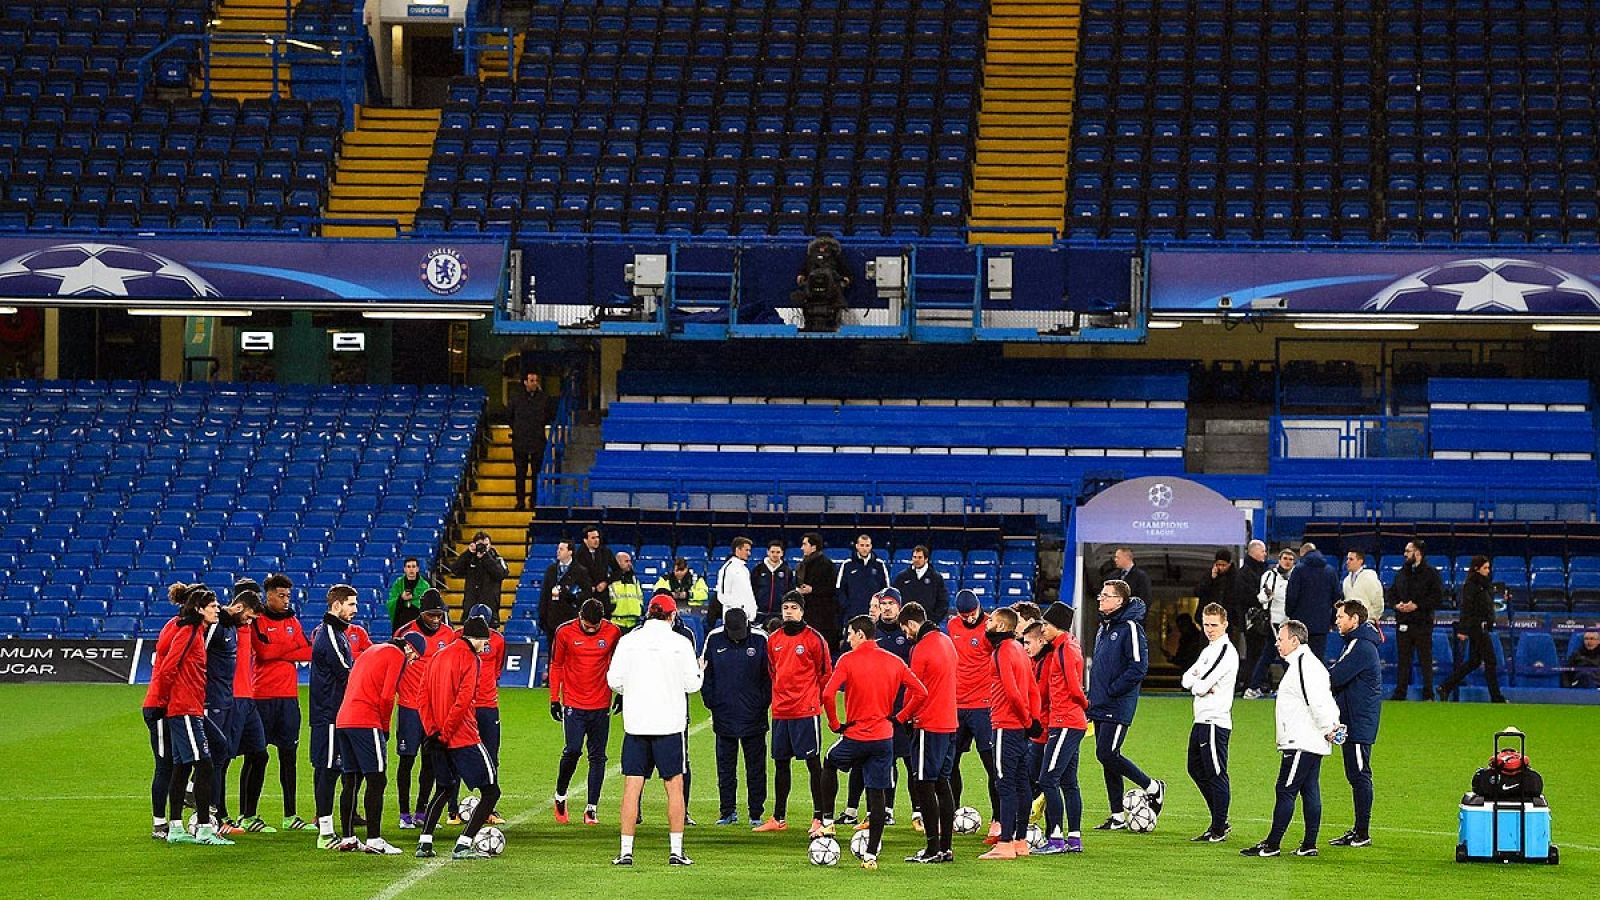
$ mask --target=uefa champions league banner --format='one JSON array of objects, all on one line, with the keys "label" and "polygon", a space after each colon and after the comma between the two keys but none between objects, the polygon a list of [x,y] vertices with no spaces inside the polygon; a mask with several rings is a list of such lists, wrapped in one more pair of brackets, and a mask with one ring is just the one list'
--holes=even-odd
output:
[{"label": "uefa champions league banner", "polygon": [[1290,314],[1394,314],[1410,317],[1447,316],[1520,316],[1600,315],[1600,253],[1456,252],[1344,252],[1333,250],[1263,250],[1255,251],[1163,250],[1150,253],[1150,309],[1155,312],[1217,311],[1228,297],[1233,310],[1269,309]]},{"label": "uefa champions league banner", "polygon": [[505,240],[476,237],[451,240],[218,238],[214,239],[106,238],[53,236],[0,238],[0,300],[69,305],[123,305],[146,301],[218,304],[284,305],[417,303],[478,306],[488,311],[502,293],[509,254]]}]

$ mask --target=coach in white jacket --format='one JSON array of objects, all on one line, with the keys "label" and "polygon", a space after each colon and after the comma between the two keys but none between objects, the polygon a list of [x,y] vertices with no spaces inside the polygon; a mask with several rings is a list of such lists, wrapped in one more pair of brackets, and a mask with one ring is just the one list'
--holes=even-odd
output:
[{"label": "coach in white jacket", "polygon": [[744,609],[748,622],[754,623],[758,621],[749,563],[752,550],[752,541],[744,537],[736,537],[731,544],[731,554],[722,564],[716,579],[717,600],[723,614],[734,608]]},{"label": "coach in white jacket", "polygon": [[1203,630],[1209,642],[1196,661],[1182,676],[1182,686],[1193,694],[1194,721],[1188,747],[1188,773],[1206,801],[1212,819],[1206,831],[1191,840],[1195,842],[1221,842],[1231,830],[1228,816],[1231,799],[1231,790],[1227,766],[1231,728],[1231,708],[1240,663],[1236,649],[1228,637],[1228,616],[1223,606],[1211,602],[1202,611]]},{"label": "coach in white jacket", "polygon": [[691,643],[671,628],[671,619],[677,607],[670,594],[663,592],[651,599],[644,623],[620,638],[606,675],[610,688],[621,694],[624,732],[621,767],[626,782],[620,810],[621,852],[612,864],[631,867],[634,835],[644,782],[653,771],[661,776],[666,789],[671,847],[669,865],[692,865],[682,848],[685,819],[684,777],[687,757],[688,694],[701,690],[702,672]]},{"label": "coach in white jacket", "polygon": [[1332,745],[1343,740],[1337,705],[1332,695],[1328,671],[1308,645],[1309,634],[1305,624],[1292,618],[1278,629],[1277,649],[1288,668],[1279,686],[1276,703],[1276,744],[1282,756],[1276,788],[1276,801],[1270,833],[1265,840],[1240,852],[1244,856],[1267,857],[1280,855],[1280,843],[1292,819],[1297,795],[1302,800],[1305,818],[1305,834],[1302,844],[1293,852],[1297,856],[1316,856],[1321,810],[1319,778],[1322,759],[1331,752]]}]

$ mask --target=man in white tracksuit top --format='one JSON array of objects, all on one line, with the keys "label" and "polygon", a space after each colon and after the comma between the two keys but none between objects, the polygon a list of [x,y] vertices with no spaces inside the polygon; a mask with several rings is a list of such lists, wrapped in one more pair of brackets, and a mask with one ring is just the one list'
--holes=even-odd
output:
[{"label": "man in white tracksuit top", "polygon": [[677,609],[674,599],[663,591],[651,599],[644,623],[620,638],[606,674],[609,687],[621,695],[624,732],[621,767],[626,782],[620,810],[621,852],[612,864],[631,867],[634,835],[644,782],[653,771],[661,776],[666,789],[671,850],[669,865],[681,866],[692,865],[682,846],[686,812],[683,786],[687,757],[688,694],[701,690],[702,672],[691,642],[672,629],[671,620]]},{"label": "man in white tracksuit top", "polygon": [[1378,574],[1371,569],[1365,567],[1365,554],[1359,550],[1352,550],[1346,553],[1346,565],[1347,573],[1342,580],[1341,589],[1344,600],[1357,600],[1365,606],[1368,612],[1368,620],[1376,623],[1382,615],[1384,607],[1384,590]]},{"label": "man in white tracksuit top", "polygon": [[1210,813],[1210,824],[1203,833],[1192,839],[1196,842],[1222,842],[1231,830],[1228,816],[1231,799],[1231,789],[1228,772],[1229,739],[1231,734],[1231,709],[1240,662],[1237,651],[1228,637],[1228,617],[1224,606],[1211,602],[1200,612],[1204,631],[1209,642],[1196,661],[1182,676],[1182,686],[1193,694],[1194,719],[1188,749],[1188,773],[1205,799]]},{"label": "man in white tracksuit top", "polygon": [[1282,757],[1276,787],[1276,801],[1270,833],[1265,840],[1241,851],[1242,855],[1259,857],[1278,856],[1281,841],[1293,816],[1296,797],[1302,798],[1305,820],[1304,842],[1293,853],[1298,856],[1317,856],[1316,843],[1321,814],[1319,779],[1322,759],[1330,753],[1332,745],[1344,739],[1327,669],[1308,645],[1309,633],[1304,623],[1291,618],[1278,629],[1277,649],[1288,668],[1279,686],[1276,704],[1276,741]]},{"label": "man in white tracksuit top", "polygon": [[758,624],[756,605],[749,566],[749,560],[752,550],[752,541],[744,537],[736,537],[731,543],[731,554],[722,564],[716,579],[717,601],[724,615],[730,608],[744,609],[748,623]]}]

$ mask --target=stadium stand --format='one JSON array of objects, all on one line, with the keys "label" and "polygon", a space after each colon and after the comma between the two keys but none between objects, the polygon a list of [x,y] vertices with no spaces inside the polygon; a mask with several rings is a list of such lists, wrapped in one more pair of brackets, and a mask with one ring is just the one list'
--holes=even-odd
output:
[{"label": "stadium stand", "polygon": [[0,171],[5,183],[4,205],[0,207],[0,225],[11,229],[37,231],[64,230],[303,231],[320,215],[341,132],[342,108],[334,101],[145,101],[6,97],[0,129]]},{"label": "stadium stand", "polygon": [[310,600],[333,583],[350,582],[367,600],[363,618],[379,640],[389,631],[379,598],[405,556],[436,559],[479,426],[484,400],[482,390],[388,386],[316,387],[108,382],[8,381],[0,389],[0,428],[7,450],[0,468],[0,631],[30,636],[153,636],[170,616],[161,588],[171,581],[202,581],[219,591],[241,576],[286,572]]},{"label": "stadium stand", "polygon": [[830,370],[827,359],[793,360],[793,367],[765,366],[766,377],[739,370],[744,354],[732,352],[714,362],[678,366],[671,353],[653,354],[618,375],[619,398],[602,428],[602,447],[588,476],[593,502],[599,505],[661,505],[673,501],[715,507],[760,508],[779,501],[789,508],[842,509],[841,503],[893,511],[960,511],[981,503],[986,510],[1040,513],[1060,522],[1066,498],[1076,498],[1089,480],[1182,472],[1187,376],[1182,367],[1091,364],[1059,360],[991,360],[990,377],[979,383],[959,375],[939,376],[930,356],[922,369],[898,374],[892,356],[876,352],[873,364],[891,373],[866,379],[843,366]]},{"label": "stadium stand", "polygon": [[834,4],[811,0],[763,0],[752,2],[671,0],[664,4],[535,3],[513,78],[460,78],[451,86],[417,219],[419,230],[618,234],[805,235],[820,230],[851,235],[957,236],[964,223],[985,5],[978,0]]},{"label": "stadium stand", "polygon": [[1596,239],[1596,62],[1591,53],[1595,9],[1583,0],[1489,0],[1464,4],[1430,0],[1295,0],[1178,2],[1174,0],[1085,0],[1073,131],[1069,227],[1075,236],[1190,240],[1522,244],[1593,243]]}]

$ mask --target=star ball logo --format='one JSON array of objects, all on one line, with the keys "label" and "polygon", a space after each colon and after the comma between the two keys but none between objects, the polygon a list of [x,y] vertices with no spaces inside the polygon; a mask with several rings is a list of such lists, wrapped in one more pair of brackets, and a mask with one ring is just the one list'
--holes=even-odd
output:
[{"label": "star ball logo", "polygon": [[1173,498],[1173,491],[1169,485],[1161,483],[1150,486],[1147,492],[1147,498],[1151,505],[1158,509],[1165,509],[1171,505]]},{"label": "star ball logo", "polygon": [[1374,311],[1457,313],[1555,313],[1559,312],[1592,313],[1600,309],[1600,288],[1585,278],[1542,263],[1508,258],[1480,258],[1455,261],[1415,272],[1393,282],[1369,299],[1362,308]]},{"label": "star ball logo", "polygon": [[446,295],[456,293],[466,284],[468,277],[467,265],[455,248],[440,247],[430,251],[421,267],[421,278],[428,289],[437,294]]},{"label": "star ball logo", "polygon": [[56,245],[18,255],[0,264],[0,295],[15,297],[120,297],[162,299],[209,297],[221,297],[221,292],[189,267],[161,255],[123,245],[80,242]]}]

